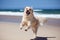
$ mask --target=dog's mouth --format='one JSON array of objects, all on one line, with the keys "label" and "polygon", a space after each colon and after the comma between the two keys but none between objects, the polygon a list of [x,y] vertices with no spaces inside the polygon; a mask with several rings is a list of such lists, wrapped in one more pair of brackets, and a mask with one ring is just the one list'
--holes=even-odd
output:
[{"label": "dog's mouth", "polygon": [[26,13],[28,16],[30,14],[29,10],[27,10]]}]

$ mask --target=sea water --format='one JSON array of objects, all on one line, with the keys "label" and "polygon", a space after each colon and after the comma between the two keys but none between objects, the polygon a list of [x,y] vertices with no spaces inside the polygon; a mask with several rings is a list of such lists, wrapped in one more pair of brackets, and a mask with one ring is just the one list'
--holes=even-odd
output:
[{"label": "sea water", "polygon": [[[34,15],[37,16],[45,17],[50,18],[60,18],[60,9],[52,9],[54,10],[50,9],[45,9],[43,10],[34,10]],[[18,10],[14,9],[16,10],[0,10],[0,15],[7,15],[18,16],[22,16],[24,14],[23,11],[24,10]]]}]

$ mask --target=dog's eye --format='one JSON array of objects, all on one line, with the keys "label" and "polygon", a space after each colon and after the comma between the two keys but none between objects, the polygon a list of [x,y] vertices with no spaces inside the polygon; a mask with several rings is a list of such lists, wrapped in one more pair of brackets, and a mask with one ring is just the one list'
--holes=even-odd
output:
[{"label": "dog's eye", "polygon": [[30,8],[29,10],[31,10]]}]

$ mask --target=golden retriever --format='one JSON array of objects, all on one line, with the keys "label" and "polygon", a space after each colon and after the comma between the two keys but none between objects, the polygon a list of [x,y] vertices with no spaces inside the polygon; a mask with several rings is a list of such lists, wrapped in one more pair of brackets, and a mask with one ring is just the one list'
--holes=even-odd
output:
[{"label": "golden retriever", "polygon": [[40,25],[44,25],[42,24],[46,22],[46,18],[39,17],[39,18],[34,16],[33,11],[34,10],[30,7],[26,7],[24,10],[24,12],[22,20],[20,24],[20,28],[21,30],[24,26],[25,27],[25,31],[26,31],[30,28],[32,28],[33,34],[34,32],[34,37],[37,37],[37,30]]}]

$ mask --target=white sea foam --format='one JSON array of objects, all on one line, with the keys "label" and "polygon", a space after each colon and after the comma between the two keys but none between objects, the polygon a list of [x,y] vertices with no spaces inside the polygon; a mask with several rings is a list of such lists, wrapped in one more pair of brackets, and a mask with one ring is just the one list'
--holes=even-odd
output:
[{"label": "white sea foam", "polygon": [[[50,18],[60,18],[60,14],[39,14],[35,12],[34,11],[34,15],[37,16],[45,17]],[[0,15],[7,15],[18,16],[22,16],[23,14],[23,12],[0,12]]]}]

